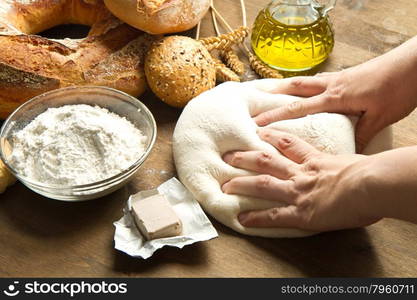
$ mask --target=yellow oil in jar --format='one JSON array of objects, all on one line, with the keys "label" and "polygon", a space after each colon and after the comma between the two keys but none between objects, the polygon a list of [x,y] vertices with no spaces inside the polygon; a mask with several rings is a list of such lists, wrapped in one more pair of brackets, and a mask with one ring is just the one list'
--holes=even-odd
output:
[{"label": "yellow oil in jar", "polygon": [[251,39],[252,48],[257,56],[265,63],[271,67],[279,70],[288,71],[303,71],[308,70],[321,63],[328,57],[334,46],[334,35],[327,16],[321,16],[318,11],[317,16],[311,15],[300,16],[280,14],[279,12],[275,13],[266,8],[260,12],[254,24]]}]

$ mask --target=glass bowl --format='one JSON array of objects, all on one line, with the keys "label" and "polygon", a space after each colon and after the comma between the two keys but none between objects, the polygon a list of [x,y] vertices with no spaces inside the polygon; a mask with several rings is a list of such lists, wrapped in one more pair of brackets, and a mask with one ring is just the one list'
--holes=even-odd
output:
[{"label": "glass bowl", "polygon": [[[52,199],[67,201],[80,201],[98,198],[108,194],[116,190],[126,183],[136,172],[149,155],[155,142],[157,131],[155,120],[151,113],[145,105],[137,99],[125,93],[111,88],[98,86],[84,86],[80,87],[69,87],[50,91],[35,97],[18,107],[7,119],[2,126],[0,134],[0,157],[12,174],[26,186],[35,192]],[[128,168],[116,175],[101,181],[83,185],[68,186],[56,185],[50,185],[32,180],[20,174],[9,164],[8,159],[13,149],[12,137],[18,131],[22,129],[35,118],[49,108],[76,104],[81,104],[96,105],[124,117],[135,125],[142,133],[146,137],[145,146],[145,150],[142,156]]]}]

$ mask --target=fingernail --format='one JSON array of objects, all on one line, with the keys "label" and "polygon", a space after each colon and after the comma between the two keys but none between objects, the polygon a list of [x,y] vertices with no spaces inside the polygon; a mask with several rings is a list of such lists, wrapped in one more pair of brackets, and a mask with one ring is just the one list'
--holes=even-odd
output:
[{"label": "fingernail", "polygon": [[265,135],[265,130],[263,129],[258,129],[257,133],[261,138],[265,137],[266,133]]},{"label": "fingernail", "polygon": [[356,143],[356,152],[357,154],[361,154],[362,153],[364,148],[362,144],[360,144]]},{"label": "fingernail", "polygon": [[291,140],[285,137],[283,138],[281,138],[278,143],[279,146],[283,148],[284,148],[291,144]]},{"label": "fingernail", "polygon": [[262,126],[268,125],[267,124],[264,119],[264,118],[258,116],[254,118],[253,117],[254,122],[259,126],[261,127]]},{"label": "fingernail", "polygon": [[231,159],[232,161],[233,152],[226,152],[228,153],[224,154],[222,158],[223,158],[223,159],[226,163],[230,163]]},{"label": "fingernail", "polygon": [[244,225],[244,224],[248,218],[249,214],[247,213],[242,213],[238,215],[238,219],[241,224]]},{"label": "fingernail", "polygon": [[221,189],[223,193],[227,193],[227,188],[228,182],[224,183],[221,187]]}]

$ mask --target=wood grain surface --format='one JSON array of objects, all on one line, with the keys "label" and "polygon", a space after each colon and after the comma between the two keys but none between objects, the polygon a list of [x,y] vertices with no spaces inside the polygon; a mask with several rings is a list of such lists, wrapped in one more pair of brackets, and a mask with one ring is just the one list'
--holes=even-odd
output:
[{"label": "wood grain surface", "polygon": [[[219,234],[217,239],[185,247],[184,249],[164,248],[147,260],[135,259],[115,250],[113,243],[114,228],[112,223],[120,218],[124,204],[130,194],[141,190],[153,188],[175,175],[171,149],[171,138],[175,123],[181,111],[167,106],[154,97],[150,92],[139,98],[152,110],[158,125],[158,139],[152,154],[131,183],[118,191],[101,199],[79,203],[68,203],[47,199],[32,192],[18,183],[13,186],[0,196],[0,277],[12,276],[21,277],[33,276],[112,277],[294,277],[302,276],[417,277],[417,225],[396,220],[386,219],[364,229],[348,230],[321,234],[312,237],[299,239],[266,239],[240,235],[211,219]],[[403,0],[339,0],[337,7],[331,14],[336,34],[336,44],[332,54],[321,70],[335,71],[358,64],[392,49],[417,33],[417,7],[415,1]],[[417,145],[417,112],[394,125],[395,147]],[[242,24],[238,0],[215,0],[216,6],[234,27]],[[246,0],[249,25],[253,22],[258,11],[267,4],[269,0]],[[202,26],[202,36],[213,35],[210,18],[207,14]]]}]

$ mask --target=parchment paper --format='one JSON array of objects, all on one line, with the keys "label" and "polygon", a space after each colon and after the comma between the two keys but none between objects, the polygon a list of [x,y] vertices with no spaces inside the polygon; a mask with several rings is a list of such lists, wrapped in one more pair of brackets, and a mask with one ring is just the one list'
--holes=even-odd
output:
[{"label": "parchment paper", "polygon": [[219,236],[216,231],[198,203],[191,194],[176,178],[172,178],[162,184],[155,190],[142,191],[137,194],[146,197],[156,193],[163,194],[170,203],[181,221],[183,226],[182,235],[178,236],[147,241],[136,227],[133,216],[131,214],[131,200],[133,195],[128,199],[127,204],[123,211],[124,214],[122,218],[114,223],[115,228],[114,242],[115,240],[115,248],[131,256],[146,259],[152,256],[155,251],[165,246],[169,246],[181,248],[188,245],[201,241],[205,241]]}]

